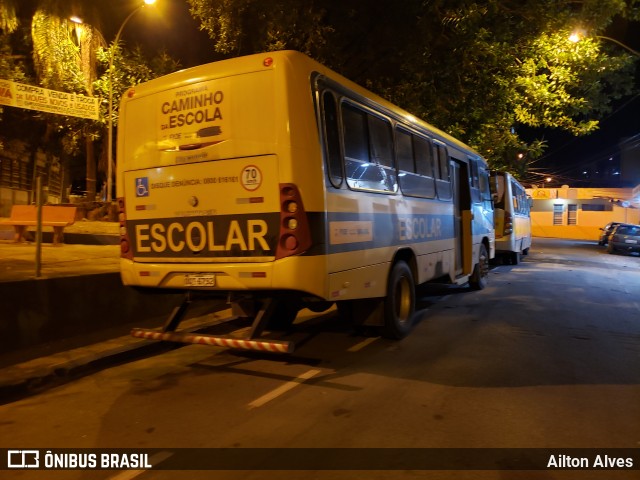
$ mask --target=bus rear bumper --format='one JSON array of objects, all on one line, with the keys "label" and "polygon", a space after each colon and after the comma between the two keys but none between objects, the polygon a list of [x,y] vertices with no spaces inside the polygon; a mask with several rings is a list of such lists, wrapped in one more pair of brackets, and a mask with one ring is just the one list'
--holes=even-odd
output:
[{"label": "bus rear bumper", "polygon": [[214,265],[207,265],[205,269],[202,264],[171,264],[169,269],[168,264],[146,263],[135,262],[128,259],[121,259],[120,264],[121,277],[124,285],[154,288],[219,290],[223,291],[236,290],[269,289],[273,287],[273,264],[267,263],[259,263],[227,265],[217,270]]},{"label": "bus rear bumper", "polygon": [[124,258],[120,260],[121,279],[124,285],[151,288],[186,290],[199,290],[224,292],[233,291],[258,291],[273,290],[284,291],[289,290],[303,292],[319,298],[328,299],[326,295],[327,285],[325,269],[322,256],[303,256],[286,258],[271,262],[209,264],[197,263],[143,263]]}]

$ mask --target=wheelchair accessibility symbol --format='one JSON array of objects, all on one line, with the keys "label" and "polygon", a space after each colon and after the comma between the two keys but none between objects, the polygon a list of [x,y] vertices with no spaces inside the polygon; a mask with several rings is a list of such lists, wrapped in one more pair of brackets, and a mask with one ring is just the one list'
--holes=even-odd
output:
[{"label": "wheelchair accessibility symbol", "polygon": [[136,197],[148,197],[149,195],[149,190],[148,177],[139,177],[141,178],[136,178]]}]

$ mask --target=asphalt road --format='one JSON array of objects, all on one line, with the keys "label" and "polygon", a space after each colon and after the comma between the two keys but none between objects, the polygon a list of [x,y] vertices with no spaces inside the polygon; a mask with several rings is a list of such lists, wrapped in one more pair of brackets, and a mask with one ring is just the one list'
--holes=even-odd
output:
[{"label": "asphalt road", "polygon": [[[192,345],[110,368],[33,397],[0,406],[0,448],[166,448],[153,460],[156,464],[172,456],[171,448],[324,448],[318,455],[336,453],[336,449],[411,448],[589,448],[640,448],[640,256],[609,255],[592,242],[536,239],[528,257],[517,266],[495,266],[490,275],[490,285],[482,292],[440,287],[421,289],[416,330],[400,343],[355,333],[331,312],[299,317],[294,335],[305,340],[291,357],[233,353],[220,348]],[[138,471],[139,479],[209,478],[226,479],[352,478],[507,479],[638,479],[638,470],[447,471],[439,472],[404,467],[401,460],[386,471],[322,471],[317,469],[281,471]],[[46,479],[125,479],[116,471],[70,471],[46,472]],[[11,479],[43,478],[43,472],[11,471]],[[354,456],[368,450],[352,450]]]}]

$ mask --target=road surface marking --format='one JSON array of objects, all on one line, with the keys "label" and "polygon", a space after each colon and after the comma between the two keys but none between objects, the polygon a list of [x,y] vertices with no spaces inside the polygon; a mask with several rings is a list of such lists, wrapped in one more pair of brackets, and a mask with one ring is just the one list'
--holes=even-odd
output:
[{"label": "road surface marking", "polygon": [[286,383],[268,393],[249,403],[248,405],[250,409],[256,408],[260,407],[281,395],[302,384],[307,380],[320,373],[322,370],[312,369],[300,375],[293,380]]},{"label": "road surface marking", "polygon": [[[131,480],[140,475],[144,473],[149,470],[138,469],[140,470],[129,470],[119,473],[112,477],[109,477],[109,480]],[[162,451],[148,458],[150,463],[150,464],[154,466],[171,457],[173,453],[165,451]]]},{"label": "road surface marking", "polygon": [[357,352],[361,350],[372,343],[380,338],[381,337],[370,337],[358,343],[347,349],[348,352]]}]

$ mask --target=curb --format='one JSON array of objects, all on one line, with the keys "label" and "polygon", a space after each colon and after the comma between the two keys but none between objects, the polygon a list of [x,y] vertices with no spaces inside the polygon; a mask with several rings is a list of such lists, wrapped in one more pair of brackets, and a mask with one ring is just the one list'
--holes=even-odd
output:
[{"label": "curb", "polygon": [[[127,344],[117,345],[109,345],[103,351],[94,352],[90,346],[39,358],[20,364],[0,369],[0,405],[9,403],[39,393],[117,364],[134,359],[159,353],[177,347],[171,344],[152,343],[147,341],[140,341]],[[109,344],[118,340],[103,342]]]},{"label": "curb", "polygon": [[[73,233],[64,233],[64,244],[97,245],[117,245],[120,243],[120,239],[118,235],[110,234]],[[0,230],[0,240],[14,240],[14,232],[11,230]],[[52,241],[53,233],[48,231],[42,231],[42,238],[44,243],[51,243]]]},{"label": "curb", "polygon": [[[10,403],[64,384],[115,365],[180,348],[189,344],[150,341],[129,336],[123,336],[117,338],[35,359],[0,369],[0,405]],[[212,314],[213,318],[206,319],[202,317],[185,320],[181,332],[200,332],[221,323],[226,315],[220,315],[223,310]]]}]

